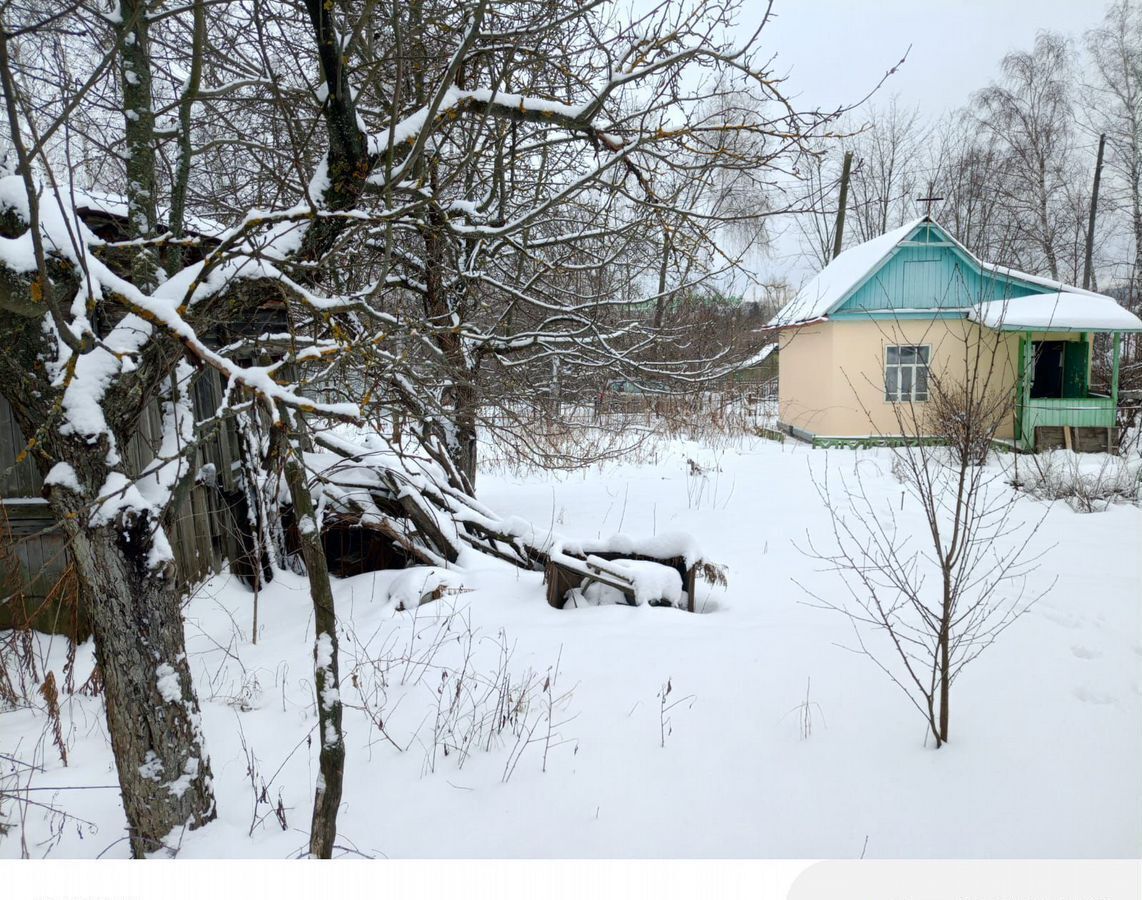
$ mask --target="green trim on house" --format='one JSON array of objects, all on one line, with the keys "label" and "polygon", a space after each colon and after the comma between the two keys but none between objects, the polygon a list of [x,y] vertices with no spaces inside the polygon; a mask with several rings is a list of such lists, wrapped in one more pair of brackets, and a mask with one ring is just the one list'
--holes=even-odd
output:
[{"label": "green trim on house", "polygon": [[954,318],[979,303],[1049,293],[1058,289],[1058,285],[1044,284],[978,261],[936,223],[926,221],[921,223],[839,298],[825,314],[831,319],[862,317],[878,319],[893,318]]},{"label": "green trim on house", "polygon": [[1019,336],[1018,362],[1019,374],[1016,385],[1015,432],[1019,449],[1030,450],[1035,449],[1035,432],[1038,427],[1114,428],[1117,423],[1120,333],[1113,332],[1114,352],[1110,395],[1090,393],[1091,345],[1091,332],[1082,332],[1080,341],[1067,341],[1064,346],[1062,397],[1031,397],[1031,385],[1034,378],[1034,341],[1032,332],[1025,332]]},{"label": "green trim on house", "polygon": [[1015,437],[1018,444],[1025,446],[1024,427],[1024,410],[1029,400],[1033,361],[1033,346],[1030,331],[1019,336],[1019,342],[1017,358],[1017,372],[1015,406]]},{"label": "green trim on house", "polygon": [[1026,447],[1033,447],[1035,442],[1035,428],[1040,427],[1113,428],[1116,420],[1116,402],[1113,397],[1091,395],[1079,398],[1032,398],[1023,409],[1024,437]]},{"label": "green trim on house", "polygon": [[965,318],[967,310],[958,308],[940,309],[881,309],[875,310],[851,309],[838,312],[829,316],[830,321],[894,320],[922,320],[945,319],[961,319]]},{"label": "green trim on house", "polygon": [[1114,402],[1115,412],[1117,409],[1119,387],[1121,336],[1120,332],[1114,332],[1112,337],[1113,345],[1112,363],[1111,396]]},{"label": "green trim on house", "polygon": [[839,448],[844,449],[867,449],[879,447],[938,446],[947,443],[941,439],[929,437],[918,438],[896,435],[865,436],[861,437],[818,436],[813,435],[811,443],[814,448],[823,449]]}]

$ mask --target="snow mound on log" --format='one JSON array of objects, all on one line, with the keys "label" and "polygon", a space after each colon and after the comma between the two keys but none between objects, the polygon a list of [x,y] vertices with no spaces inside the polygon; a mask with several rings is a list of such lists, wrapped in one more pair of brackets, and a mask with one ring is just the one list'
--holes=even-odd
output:
[{"label": "snow mound on log", "polygon": [[460,581],[456,572],[429,565],[409,568],[401,573],[390,585],[386,599],[398,609],[414,609],[422,604],[438,598],[447,589],[460,587]]}]

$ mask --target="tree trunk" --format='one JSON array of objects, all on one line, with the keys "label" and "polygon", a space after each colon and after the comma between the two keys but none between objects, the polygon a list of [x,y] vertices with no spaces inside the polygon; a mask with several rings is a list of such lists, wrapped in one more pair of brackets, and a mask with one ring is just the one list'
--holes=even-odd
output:
[{"label": "tree trunk", "polygon": [[477,392],[474,384],[470,382],[456,386],[453,402],[454,416],[454,440],[449,442],[449,452],[459,472],[463,474],[473,492],[475,487],[478,449],[476,423]]},{"label": "tree trunk", "polygon": [[662,253],[660,260],[658,279],[658,296],[656,300],[653,327],[658,330],[662,327],[665,316],[667,301],[666,289],[668,281],[669,266],[672,249],[671,234],[669,228],[664,226]]},{"label": "tree trunk", "polygon": [[285,466],[285,473],[300,536],[300,545],[308,576],[315,617],[315,682],[320,744],[319,769],[311,823],[310,856],[318,858],[331,859],[337,831],[337,818],[342,793],[345,753],[342,729],[342,706],[339,694],[339,666],[335,608],[324,549],[304,471],[298,459],[291,455]]},{"label": "tree trunk", "polygon": [[55,485],[50,492],[52,507],[67,533],[79,580],[86,587],[97,657],[103,677],[106,714],[133,856],[140,857],[179,842],[178,829],[203,826],[216,816],[211,771],[200,727],[200,714],[186,656],[181,608],[181,593],[169,564],[164,571],[156,570],[149,561],[158,524],[145,513],[104,525],[90,523],[91,501],[68,489]]},{"label": "tree trunk", "polygon": [[949,740],[949,702],[950,694],[948,636],[945,632],[941,639],[940,646],[940,707],[939,730],[937,737],[937,748]]},{"label": "tree trunk", "polygon": [[1045,160],[1040,156],[1038,174],[1038,182],[1036,186],[1038,195],[1038,211],[1041,233],[1040,242],[1045,255],[1046,262],[1051,279],[1059,280],[1058,264],[1054,245],[1053,234],[1048,203],[1049,191],[1047,180]]},{"label": "tree trunk", "polygon": [[1131,223],[1134,242],[1134,257],[1130,285],[1129,303],[1132,309],[1137,309],[1140,297],[1142,297],[1142,150],[1138,150],[1132,158],[1131,169]]},{"label": "tree trunk", "polygon": [[944,600],[942,608],[941,626],[938,640],[939,666],[939,727],[936,736],[937,749],[948,741],[949,729],[950,667],[951,598],[951,586],[948,582],[949,574],[945,572]]},{"label": "tree trunk", "polygon": [[[121,39],[120,70],[124,113],[124,140],[126,153],[127,209],[128,231],[133,238],[153,236],[157,229],[157,211],[155,153],[155,121],[151,66],[149,52],[149,13],[145,0],[124,0],[119,11],[126,28]],[[158,259],[152,247],[141,247],[133,254],[132,279],[136,286],[145,291],[153,288],[156,282]]]}]

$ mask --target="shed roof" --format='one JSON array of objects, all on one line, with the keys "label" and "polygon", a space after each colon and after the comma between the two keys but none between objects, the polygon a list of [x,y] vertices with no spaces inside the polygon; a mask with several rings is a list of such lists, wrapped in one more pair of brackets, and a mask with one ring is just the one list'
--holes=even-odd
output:
[{"label": "shed roof", "polygon": [[968,311],[968,318],[992,329],[1008,331],[1047,331],[1142,332],[1142,319],[1124,308],[1111,298],[1101,295],[1063,290],[1057,292],[982,303]]}]

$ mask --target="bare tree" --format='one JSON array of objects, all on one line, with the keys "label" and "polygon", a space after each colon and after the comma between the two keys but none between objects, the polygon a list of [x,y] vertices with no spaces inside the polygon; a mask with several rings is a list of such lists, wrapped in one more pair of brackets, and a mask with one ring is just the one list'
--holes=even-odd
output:
[{"label": "bare tree", "polygon": [[811,212],[796,217],[796,224],[807,252],[818,266],[823,267],[829,263],[834,248],[836,220],[839,202],[839,190],[841,178],[843,151],[839,148],[830,151],[828,142],[819,140],[812,143],[797,172],[804,197],[803,206]]},{"label": "bare tree", "polygon": [[825,594],[809,592],[821,606],[844,613],[852,623],[858,650],[869,657],[900,688],[924,718],[937,749],[949,740],[951,687],[959,676],[1041,593],[1028,593],[1026,581],[1038,558],[1030,549],[1039,526],[1023,524],[1015,513],[1016,494],[1004,480],[1005,472],[985,464],[996,433],[1012,414],[1011,392],[1004,376],[1007,359],[1002,335],[964,323],[962,336],[942,342],[942,366],[926,371],[924,391],[893,405],[901,440],[891,445],[892,469],[918,514],[923,527],[904,521],[893,503],[868,490],[860,466],[837,486],[829,470],[815,485],[830,517],[833,543],[827,546],[807,536],[807,552],[841,576],[846,596],[839,600]]},{"label": "bare tree", "polygon": [[[611,3],[544,0],[520,3],[195,2],[174,6],[131,0],[111,17],[94,1],[0,7],[0,66],[13,174],[0,181],[0,382],[45,481],[49,501],[68,537],[92,616],[121,791],[136,856],[156,851],[175,828],[203,825],[215,815],[211,779],[182,632],[181,601],[166,533],[174,496],[197,476],[192,459],[205,428],[186,412],[192,369],[213,368],[227,385],[212,422],[239,416],[286,431],[280,461],[296,460],[295,438],[307,423],[355,419],[378,398],[407,412],[444,468],[449,489],[471,493],[483,371],[645,365],[658,334],[644,312],[658,300],[661,266],[687,274],[670,282],[671,295],[735,266],[721,230],[757,233],[774,206],[751,197],[830,115],[797,112],[767,69],[757,33],[730,40],[737,4],[711,0],[622,12]],[[132,471],[122,452],[148,403],[166,409],[163,449],[148,472]],[[313,852],[331,852],[337,789],[330,779],[316,797]],[[324,635],[334,635],[318,556],[307,563]],[[90,226],[93,188],[111,189],[107,237]],[[698,378],[706,362],[679,358],[663,372]],[[262,499],[276,498],[273,472],[256,473]],[[319,647],[317,669],[336,682],[336,643],[326,666]],[[266,445],[258,435],[246,464],[256,468]],[[323,772],[338,768],[334,746],[322,759]]]},{"label": "bare tree", "polygon": [[920,169],[925,133],[921,126],[918,108],[907,109],[901,106],[895,97],[884,107],[870,107],[865,128],[850,142],[856,159],[852,176],[850,207],[854,241],[868,241],[900,225],[914,215],[917,190],[925,190]]},{"label": "bare tree", "polygon": [[1068,230],[1065,198],[1073,176],[1072,48],[1065,38],[1049,32],[1039,32],[1032,51],[1016,51],[1005,56],[1001,64],[1003,79],[978,92],[973,99],[978,123],[1003,151],[1002,177],[997,181],[999,202],[1005,214],[1004,228],[1012,235],[1016,263],[1029,272],[1044,272],[1057,281],[1064,272],[1077,271],[1081,263],[1069,259],[1064,237]]},{"label": "bare tree", "polygon": [[1087,32],[1086,43],[1091,62],[1085,108],[1095,132],[1106,134],[1108,150],[1106,165],[1107,182],[1103,193],[1107,207],[1125,214],[1129,223],[1130,244],[1129,256],[1123,260],[1130,292],[1126,305],[1137,305],[1141,292],[1138,267],[1142,258],[1142,11],[1130,0],[1116,0],[1108,8],[1102,25]]},{"label": "bare tree", "polygon": [[1003,176],[1004,156],[996,142],[982,138],[973,116],[962,110],[945,117],[937,126],[929,149],[925,189],[929,196],[940,195],[945,199],[933,209],[935,216],[951,230],[961,242],[982,258],[1008,258],[1006,230],[1002,227],[1003,211],[997,200],[1000,180]]},{"label": "bare tree", "polygon": [[[337,832],[336,825],[341,800],[345,760],[345,749],[342,728],[342,704],[340,693],[337,619],[329,572],[319,524],[301,454],[291,453],[285,464],[285,477],[298,527],[300,548],[307,572],[314,612],[314,680],[319,748],[319,776],[316,784],[310,834],[310,856],[317,858],[331,858]],[[288,411],[282,409],[283,416],[288,416]]]}]

